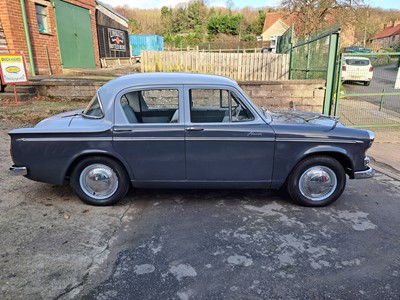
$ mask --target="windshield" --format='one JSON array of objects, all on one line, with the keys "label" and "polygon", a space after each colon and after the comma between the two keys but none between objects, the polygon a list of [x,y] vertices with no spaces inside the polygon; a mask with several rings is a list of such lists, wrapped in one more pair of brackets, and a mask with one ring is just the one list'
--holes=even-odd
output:
[{"label": "windshield", "polygon": [[100,118],[104,117],[104,114],[102,110],[101,104],[96,94],[92,99],[86,108],[83,112],[82,115],[87,117],[94,118]]},{"label": "windshield", "polygon": [[346,64],[351,65],[364,66],[368,66],[370,62],[368,61],[370,60],[352,59],[346,59]]}]

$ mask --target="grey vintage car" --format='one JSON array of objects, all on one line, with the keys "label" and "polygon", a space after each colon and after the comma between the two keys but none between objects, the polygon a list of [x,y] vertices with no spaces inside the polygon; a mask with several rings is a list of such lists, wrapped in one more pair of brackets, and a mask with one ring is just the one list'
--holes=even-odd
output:
[{"label": "grey vintage car", "polygon": [[9,169],[11,173],[23,175],[32,180],[61,185],[68,180],[73,190],[82,201],[94,205],[112,205],[123,198],[131,185],[136,188],[144,187],[161,188],[277,188],[286,187],[291,198],[303,206],[323,206],[334,202],[342,193],[345,187],[347,174],[350,179],[372,177],[372,172],[366,152],[375,138],[371,131],[347,128],[332,117],[296,111],[272,113],[259,108],[246,96],[236,82],[224,77],[210,75],[171,73],[149,73],[123,76],[110,81],[101,87],[85,109],[61,114],[45,119],[32,128],[23,128],[10,131],[12,159],[15,165]]}]

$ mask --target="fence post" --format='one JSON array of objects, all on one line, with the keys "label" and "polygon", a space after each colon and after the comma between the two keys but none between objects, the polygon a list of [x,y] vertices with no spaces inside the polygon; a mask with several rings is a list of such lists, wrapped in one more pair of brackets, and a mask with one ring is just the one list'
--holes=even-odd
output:
[{"label": "fence post", "polygon": [[379,111],[381,111],[383,107],[384,103],[384,96],[385,90],[383,87],[382,92],[379,108]]},{"label": "fence post", "polygon": [[305,75],[305,79],[308,79],[309,68],[310,62],[310,44],[312,43],[308,43],[307,46],[307,57],[306,66]]},{"label": "fence post", "polygon": [[336,88],[335,107],[334,116],[338,116],[339,112],[339,108],[341,89],[342,83],[341,79],[342,75],[342,69],[344,58],[343,54],[340,58],[337,82]]},{"label": "fence post", "polygon": [[[328,64],[326,80],[326,86],[324,103],[323,112],[325,114],[331,115],[332,111],[332,107],[334,95],[335,85],[337,60],[339,47],[339,38],[340,30],[338,32],[331,34],[329,38],[330,39],[329,43],[328,58]],[[335,110],[336,112],[336,107]]]}]

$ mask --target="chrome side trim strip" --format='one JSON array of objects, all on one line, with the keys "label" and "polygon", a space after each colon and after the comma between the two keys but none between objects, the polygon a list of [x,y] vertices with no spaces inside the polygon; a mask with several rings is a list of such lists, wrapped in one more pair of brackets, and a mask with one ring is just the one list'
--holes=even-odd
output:
[{"label": "chrome side trim strip", "polygon": [[267,138],[247,137],[187,137],[186,140],[189,141],[237,141],[256,142],[273,142],[276,140],[273,138]]},{"label": "chrome side trim strip", "polygon": [[17,141],[30,142],[34,141],[37,142],[66,142],[85,141],[112,141],[112,137],[73,137],[69,138],[65,137],[53,137],[49,138],[23,138],[17,139]]},{"label": "chrome side trim strip", "polygon": [[186,141],[235,141],[258,142],[272,142],[275,140],[272,138],[257,138],[247,137],[239,138],[241,137],[236,138],[236,137],[231,138],[223,137],[187,137],[186,139],[183,137],[117,137],[113,139],[115,140],[113,141]]},{"label": "chrome side trim strip", "polygon": [[116,137],[115,136],[114,141],[183,141],[185,140],[184,137]]},{"label": "chrome side trim strip", "polygon": [[277,138],[276,141],[279,142],[298,142],[317,143],[332,143],[351,144],[360,144],[364,142],[357,140],[333,139],[313,138]]},{"label": "chrome side trim strip", "polygon": [[273,138],[243,137],[189,137],[185,139],[184,137],[114,137],[114,139],[110,137],[103,137],[105,138],[97,137],[73,137],[69,138],[63,137],[57,138],[24,138],[18,139],[18,141],[29,142],[62,142],[93,141],[155,141],[185,141],[183,140],[192,141],[236,141],[259,142],[272,142],[276,140]]}]

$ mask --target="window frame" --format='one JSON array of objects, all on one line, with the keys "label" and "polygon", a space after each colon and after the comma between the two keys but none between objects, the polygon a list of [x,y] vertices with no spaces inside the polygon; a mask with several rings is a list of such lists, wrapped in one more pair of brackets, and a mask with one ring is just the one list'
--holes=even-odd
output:
[{"label": "window frame", "polygon": [[[50,34],[49,18],[48,9],[48,4],[41,1],[34,1],[36,20],[38,25],[37,29],[40,34]],[[41,24],[39,21],[39,16],[42,16],[42,19],[45,24],[42,24],[44,28],[44,31],[40,31],[39,26]],[[37,9],[38,7],[42,8],[46,14],[40,13],[39,14]]]},{"label": "window frame", "polygon": [[[133,126],[150,127],[171,126],[173,127],[178,126],[182,126],[184,123],[184,112],[183,89],[183,85],[159,85],[155,86],[145,86],[129,87],[122,90],[117,94],[114,100],[114,122],[115,126]],[[122,107],[121,100],[124,95],[132,92],[141,91],[148,91],[151,90],[178,90],[178,109],[179,113],[178,118],[178,122],[168,123],[130,123],[127,118],[124,112]]]},{"label": "window frame", "polygon": [[[231,86],[215,85],[197,85],[185,85],[184,94],[187,104],[185,107],[185,125],[196,126],[214,125],[229,126],[236,125],[236,126],[252,124],[256,124],[265,123],[260,117],[258,113],[254,108],[251,102],[237,89]],[[231,115],[232,111],[230,108],[230,117],[229,122],[203,122],[199,123],[191,121],[191,107],[190,90],[194,89],[215,90],[225,90],[229,92],[229,95],[234,94],[242,106],[244,106],[251,113],[254,118],[251,120],[246,121],[232,122],[232,117]],[[229,98],[230,106],[231,108],[231,100],[232,102],[231,96]]]}]

